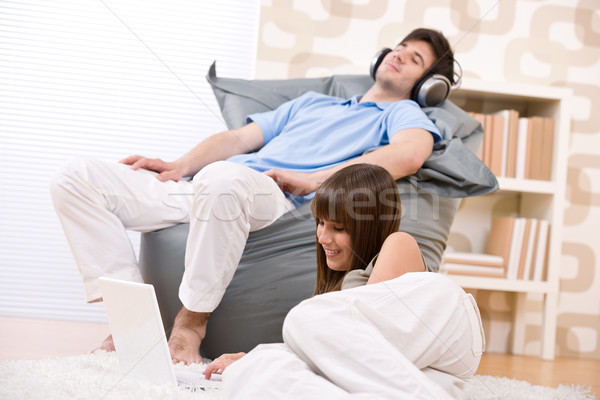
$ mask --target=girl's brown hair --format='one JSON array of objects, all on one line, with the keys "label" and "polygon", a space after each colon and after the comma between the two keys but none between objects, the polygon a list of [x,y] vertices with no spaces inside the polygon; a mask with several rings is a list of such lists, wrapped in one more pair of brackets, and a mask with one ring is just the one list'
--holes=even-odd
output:
[{"label": "girl's brown hair", "polygon": [[327,266],[325,253],[317,238],[317,280],[314,295],[340,289],[343,278],[348,271],[358,269],[364,269],[380,250],[385,239],[399,228],[401,215],[401,201],[397,186],[391,175],[381,167],[369,164],[356,164],[344,168],[329,177],[317,190],[311,205],[311,209],[317,224],[321,221],[331,221],[342,224],[350,236],[352,245],[353,255],[351,264],[347,271],[334,271]]}]

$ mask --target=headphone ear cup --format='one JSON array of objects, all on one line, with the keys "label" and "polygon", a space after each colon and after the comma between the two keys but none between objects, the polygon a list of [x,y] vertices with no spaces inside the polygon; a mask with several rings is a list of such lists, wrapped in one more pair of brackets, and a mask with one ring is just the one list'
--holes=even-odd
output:
[{"label": "headphone ear cup", "polygon": [[383,48],[378,52],[376,53],[371,62],[370,67],[370,75],[374,81],[375,79],[376,71],[387,54],[392,51],[390,48]]},{"label": "headphone ear cup", "polygon": [[413,88],[411,94],[411,99],[418,103],[420,106],[425,107],[437,106],[447,98],[451,91],[452,85],[448,78],[440,74],[434,74],[432,75],[426,75],[417,82]]}]

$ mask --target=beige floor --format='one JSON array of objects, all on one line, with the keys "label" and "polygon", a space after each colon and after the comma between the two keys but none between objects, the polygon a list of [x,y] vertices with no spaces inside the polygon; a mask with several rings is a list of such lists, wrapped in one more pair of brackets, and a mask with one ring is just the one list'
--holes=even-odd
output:
[{"label": "beige floor", "polygon": [[109,332],[107,324],[101,323],[92,323],[11,318],[0,317],[0,360],[39,359],[49,357],[59,357],[86,353],[94,349],[108,336]]},{"label": "beige floor", "polygon": [[592,359],[559,357],[552,361],[547,361],[531,356],[519,356],[503,354],[486,353],[482,358],[477,374],[483,375],[504,376],[514,379],[524,380],[532,384],[553,387],[560,385],[581,385],[590,388],[590,392],[595,394],[596,398],[600,398],[600,360]]},{"label": "beige floor", "polygon": [[[106,324],[98,323],[86,323],[10,318],[0,318],[0,360],[35,359],[50,357],[61,357],[86,353],[97,347],[108,334],[109,330]],[[568,358],[558,358],[553,361],[544,361],[536,357],[485,353],[477,373],[483,375],[504,376],[527,381],[533,384],[555,387],[559,385],[571,384],[582,385],[591,387],[591,392],[600,396],[600,360]]]}]

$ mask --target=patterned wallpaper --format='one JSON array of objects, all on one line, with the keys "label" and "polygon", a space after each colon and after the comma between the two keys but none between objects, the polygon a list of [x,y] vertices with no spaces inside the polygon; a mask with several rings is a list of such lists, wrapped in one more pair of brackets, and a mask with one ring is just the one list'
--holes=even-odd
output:
[{"label": "patterned wallpaper", "polygon": [[[425,2],[399,0],[262,0],[256,77],[262,79],[311,77],[348,73],[367,73],[371,56],[381,47],[394,45],[413,28],[424,26],[442,30],[453,45],[465,76],[486,80],[536,84],[571,88],[574,93],[568,167],[568,176],[561,257],[559,308],[556,355],[600,358],[600,250],[597,231],[600,217],[600,3],[596,0],[432,0]],[[479,291],[477,297],[484,317],[489,351],[508,351],[510,344],[511,314],[514,298],[508,293]],[[526,354],[539,354],[540,344],[541,301],[530,295],[525,350]],[[449,245],[461,247],[460,240],[450,237]]]}]

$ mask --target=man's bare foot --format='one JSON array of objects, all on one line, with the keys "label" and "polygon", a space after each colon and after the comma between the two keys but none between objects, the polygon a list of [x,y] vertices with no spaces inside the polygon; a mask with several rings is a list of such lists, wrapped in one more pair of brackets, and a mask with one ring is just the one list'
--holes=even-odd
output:
[{"label": "man's bare foot", "polygon": [[94,352],[98,350],[103,350],[109,352],[114,352],[115,350],[114,342],[111,334],[101,343],[102,344],[91,352]]},{"label": "man's bare foot", "polygon": [[187,365],[191,363],[201,363],[202,361],[199,350],[201,342],[204,338],[206,331],[206,326],[210,313],[193,312],[188,310],[183,306],[175,318],[174,325],[168,343],[172,359],[174,363],[183,362]]}]

